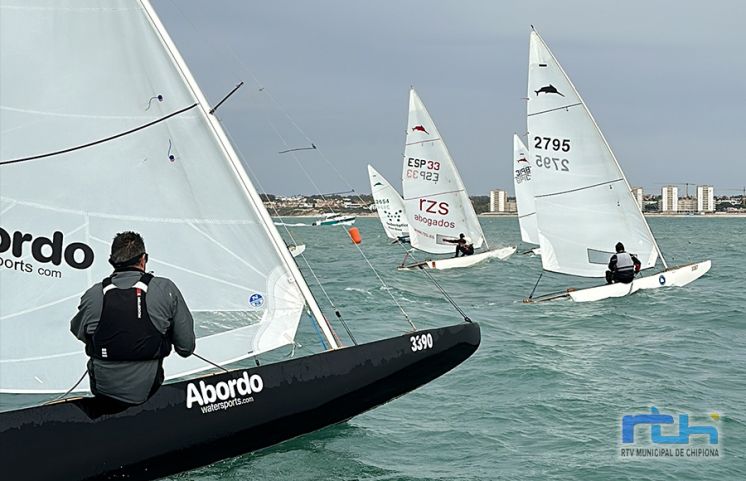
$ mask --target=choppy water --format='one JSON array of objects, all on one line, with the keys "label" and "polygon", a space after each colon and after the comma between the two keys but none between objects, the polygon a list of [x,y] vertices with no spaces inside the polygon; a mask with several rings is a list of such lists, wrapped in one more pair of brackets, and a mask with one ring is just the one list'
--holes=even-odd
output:
[{"label": "choppy water", "polygon": [[[649,222],[670,264],[712,258],[713,267],[709,274],[687,287],[643,292],[630,297],[586,304],[563,301],[527,306],[520,301],[531,291],[540,271],[539,258],[517,255],[504,262],[496,261],[473,268],[433,274],[470,317],[482,325],[483,343],[475,355],[451,373],[410,394],[352,420],[259,452],[171,478],[182,480],[387,480],[657,480],[746,479],[746,293],[740,266],[746,256],[746,219],[652,218]],[[306,255],[360,341],[402,333],[408,325],[340,228],[296,228],[290,228],[297,242],[308,244]],[[721,413],[717,426],[721,437],[722,459],[620,459],[621,416],[649,412],[650,405],[670,414],[691,413],[690,425],[708,423],[708,413]],[[358,219],[364,251],[419,328],[457,322],[461,319],[420,272],[395,272],[394,267],[404,255],[400,248],[387,244],[377,219]],[[482,218],[484,228],[492,244],[515,244],[519,238],[516,218]],[[544,275],[537,292],[547,292],[579,283],[561,275]],[[300,338],[313,344],[312,328],[304,322]]]},{"label": "choppy water", "polygon": [[[746,219],[650,218],[651,226],[671,265],[710,258],[714,267],[706,276],[687,287],[640,292],[631,297],[584,304],[561,301],[527,306],[520,301],[529,294],[540,272],[540,258],[519,255],[467,269],[432,273],[463,310],[482,326],[482,345],[473,357],[447,375],[406,396],[342,424],[257,452],[167,479],[201,481],[259,479],[274,480],[571,480],[746,480],[746,293],[741,266],[746,255]],[[441,326],[462,320],[421,272],[397,272],[394,267],[404,257],[400,247],[389,245],[377,219],[358,219],[364,251],[389,287],[384,290],[341,228],[290,227],[296,242],[307,244],[306,256],[360,342],[402,333],[409,327],[387,293],[391,292],[419,327]],[[669,414],[691,413],[690,425],[709,423],[719,428],[721,459],[623,459],[619,457],[622,415],[648,413],[651,405]],[[493,245],[515,244],[519,238],[516,218],[483,218],[484,230]],[[582,283],[560,275],[545,275],[537,291],[544,293]],[[304,319],[299,338],[304,347],[295,352],[298,356],[317,345],[312,326]],[[718,422],[705,417],[714,411],[722,416]],[[312,289],[324,298],[309,276]]]}]

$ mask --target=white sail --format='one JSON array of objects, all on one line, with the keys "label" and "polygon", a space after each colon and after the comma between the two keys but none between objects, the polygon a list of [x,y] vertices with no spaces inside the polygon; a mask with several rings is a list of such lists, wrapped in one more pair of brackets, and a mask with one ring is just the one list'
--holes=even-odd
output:
[{"label": "white sail", "polygon": [[407,217],[410,228],[410,240],[413,247],[431,253],[454,253],[454,245],[443,240],[458,238],[459,234],[463,233],[472,240],[475,248],[479,248],[485,243],[484,234],[460,176],[443,140],[424,105],[413,88],[410,92],[409,110],[402,176],[403,195]]},{"label": "white sail", "polygon": [[[85,369],[83,346],[68,330],[82,292],[112,272],[107,262],[111,240],[118,231],[133,230],[143,234],[150,259],[148,268],[176,282],[195,316],[198,354],[220,365],[292,343],[302,311],[306,289],[286,248],[215,119],[209,117],[203,96],[148,3],[129,0],[61,2],[54,0],[17,1],[3,0],[0,12],[0,159],[0,281],[0,392],[55,392],[69,389]],[[177,377],[211,367],[193,356],[185,360],[172,354],[165,362],[167,377]],[[27,161],[18,160],[67,149],[71,151]],[[118,138],[95,143],[122,133]]]},{"label": "white sail", "polygon": [[536,32],[531,32],[530,43],[528,92],[527,98],[529,159],[533,174],[531,183],[533,188],[543,266],[546,270],[587,277],[603,277],[607,264],[617,242],[623,242],[627,251],[636,254],[645,269],[655,265],[659,250],[647,224],[631,193],[631,189],[606,141],[575,88],[545,44]]},{"label": "white sail", "polygon": [[409,228],[406,217],[403,199],[388,181],[370,165],[368,165],[368,171],[372,194],[377,211],[387,237],[392,240],[395,240],[409,235]]},{"label": "white sail", "polygon": [[534,198],[532,186],[532,172],[536,167],[532,167],[529,158],[529,152],[519,137],[514,134],[513,151],[513,175],[516,200],[521,237],[524,242],[535,244],[539,244]]}]

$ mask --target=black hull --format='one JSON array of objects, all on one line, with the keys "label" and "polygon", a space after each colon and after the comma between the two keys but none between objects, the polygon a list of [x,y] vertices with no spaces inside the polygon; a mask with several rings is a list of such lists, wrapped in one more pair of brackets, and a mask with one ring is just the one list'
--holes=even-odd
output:
[{"label": "black hull", "polygon": [[[467,359],[479,347],[481,330],[477,324],[464,324],[420,332],[245,370],[228,372],[163,386],[147,403],[117,413],[101,413],[102,407],[90,398],[0,413],[0,469],[4,480],[64,480],[127,479],[150,480],[276,444],[280,442],[337,423],[396,398],[438,377]],[[240,383],[232,381],[236,396],[215,403],[231,403],[236,398],[246,399],[242,404],[208,413],[195,399],[205,393],[198,384],[218,386],[225,396],[232,380],[245,379]],[[252,379],[256,389],[258,380],[250,376],[259,375],[262,388],[245,396],[246,379]],[[188,392],[193,406],[187,408]]]}]

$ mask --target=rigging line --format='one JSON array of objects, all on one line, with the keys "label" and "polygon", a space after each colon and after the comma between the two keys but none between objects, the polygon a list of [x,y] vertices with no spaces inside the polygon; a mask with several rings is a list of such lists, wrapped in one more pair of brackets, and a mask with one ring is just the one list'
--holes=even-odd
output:
[{"label": "rigging line", "polygon": [[54,399],[46,401],[41,405],[44,405],[51,404],[61,400],[71,393],[83,380],[88,373],[87,367],[79,379],[68,391]]},{"label": "rigging line", "polygon": [[572,104],[542,111],[536,112],[531,114],[527,114],[527,117],[529,117],[546,113],[550,112],[564,109],[568,109],[571,107],[582,105],[582,102],[577,102],[579,103]]},{"label": "rigging line", "polygon": [[195,352],[193,352],[192,355],[205,362],[227,373],[231,371],[205,358],[201,356]]},{"label": "rigging line", "polygon": [[528,298],[528,299],[532,299],[536,289],[543,275],[544,271],[542,270],[538,279]]},{"label": "rigging line", "polygon": [[96,145],[108,142],[144,129],[164,121],[170,118],[192,109],[199,105],[195,102],[194,104],[155,120],[140,126],[118,134],[102,139],[77,146],[48,153],[22,158],[4,161],[0,161],[0,165],[4,165],[40,159],[63,154],[87,148]]},{"label": "rigging line", "polygon": [[567,191],[556,192],[548,194],[539,195],[535,195],[535,198],[541,198],[548,197],[570,193],[584,190],[605,185],[614,183],[624,181],[623,177],[618,179],[609,181],[595,184],[574,189],[566,190]]},{"label": "rigging line", "polygon": [[427,275],[434,284],[441,292],[448,301],[462,316],[466,322],[471,323],[472,321],[464,312],[455,302],[451,297],[440,285],[428,271],[428,270],[421,265],[420,264],[419,269]]},{"label": "rigging line", "polygon": [[402,306],[395,297],[386,283],[379,273],[372,264],[359,245],[355,243],[355,245],[363,258],[371,269],[380,282],[385,291],[387,292],[393,301],[397,306],[401,312],[405,319],[410,325],[415,332],[417,329],[409,316]]},{"label": "rigging line", "polygon": [[224,96],[224,98],[219,101],[214,107],[209,110],[209,114],[213,115],[215,111],[232,95],[242,86],[245,84],[242,80],[241,82],[234,87],[229,93]]},{"label": "rigging line", "polygon": [[[300,254],[306,267],[314,279],[321,291],[324,297],[328,303],[335,312],[339,312],[337,307],[329,295],[315,271],[304,254]],[[298,244],[285,222],[283,217],[279,215],[279,213],[273,205],[272,208],[276,215],[282,222],[284,230],[290,238],[293,243]],[[253,177],[256,184],[261,190],[265,190],[258,178],[247,163],[246,167]],[[308,173],[299,162],[299,165],[306,175],[309,180],[316,189],[319,190]],[[268,122],[280,139],[287,145],[287,143],[272,123]],[[351,334],[351,339],[355,342],[348,327],[343,319],[338,315],[345,329]],[[330,330],[339,342],[337,334],[330,326]],[[229,140],[235,143],[230,133],[228,133]],[[240,155],[244,157],[242,152],[236,147]],[[321,344],[325,346],[324,340]],[[292,154],[294,158],[296,154]],[[328,320],[324,319],[328,324]]]}]

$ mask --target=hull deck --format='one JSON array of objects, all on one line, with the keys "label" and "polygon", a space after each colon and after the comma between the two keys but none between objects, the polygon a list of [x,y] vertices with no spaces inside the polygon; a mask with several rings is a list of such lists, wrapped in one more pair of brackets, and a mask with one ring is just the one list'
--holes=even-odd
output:
[{"label": "hull deck", "polygon": [[47,405],[0,413],[0,462],[4,478],[18,481],[118,479],[149,480],[201,466],[269,446],[347,419],[409,392],[452,369],[470,356],[480,344],[479,324],[465,323],[443,328],[420,331],[397,337],[249,369],[233,371],[165,385],[147,403],[118,412],[108,412],[92,398],[83,398]]}]

